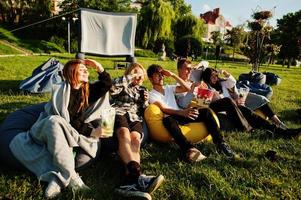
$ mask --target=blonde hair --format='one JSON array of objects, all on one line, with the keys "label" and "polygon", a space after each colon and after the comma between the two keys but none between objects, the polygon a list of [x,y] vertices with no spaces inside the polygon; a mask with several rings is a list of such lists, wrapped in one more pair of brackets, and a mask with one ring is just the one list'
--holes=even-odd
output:
[{"label": "blonde hair", "polygon": [[131,63],[131,65],[125,70],[124,75],[129,75],[133,69],[137,67],[141,69],[143,72],[145,80],[147,78],[146,73],[146,71],[142,65],[138,63]]}]

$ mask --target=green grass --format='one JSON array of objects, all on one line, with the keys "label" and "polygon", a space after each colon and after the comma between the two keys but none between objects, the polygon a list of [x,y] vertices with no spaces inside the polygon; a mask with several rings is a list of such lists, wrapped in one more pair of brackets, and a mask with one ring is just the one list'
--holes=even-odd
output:
[{"label": "green grass", "polygon": [[[27,49],[27,51],[31,51],[34,53],[42,53],[61,52],[65,52],[65,50],[53,43],[42,40],[27,40],[18,38],[12,33],[5,29],[0,26],[0,39],[6,40],[7,42],[11,43],[16,46],[25,49]],[[0,44],[0,51],[0,55],[6,53],[1,53],[1,48],[5,48],[3,47],[1,47],[2,45]]]},{"label": "green grass", "polygon": [[[196,145],[204,154],[208,155],[208,159],[196,164],[189,164],[181,160],[179,149],[173,144],[150,143],[142,151],[142,166],[145,174],[163,174],[166,178],[165,183],[152,195],[153,199],[164,200],[170,199],[174,200],[219,199],[301,199],[301,146],[300,141],[289,139],[273,138],[262,131],[257,131],[253,133],[225,133],[226,139],[234,150],[242,154],[244,158],[242,161],[229,161],[215,152],[215,146],[211,143],[203,143]],[[16,57],[0,58],[0,123],[10,113],[24,106],[48,100],[50,95],[30,95],[18,90],[19,82],[29,76],[34,68],[49,58],[48,56],[29,56],[27,57]],[[92,188],[92,192],[75,194],[70,190],[65,190],[57,199],[119,199],[113,194],[114,188],[119,184],[122,171],[121,163],[117,155],[103,155],[102,159],[88,169],[80,172],[85,183]],[[260,71],[271,71],[283,77],[280,85],[273,87],[274,94],[271,100],[272,107],[289,127],[300,127],[300,123],[297,119],[296,109],[301,107],[301,92],[299,87],[301,86],[300,68],[286,68],[276,66],[262,67]],[[45,184],[39,183],[36,177],[27,173],[16,172],[5,169],[0,169],[0,199],[43,199]],[[236,78],[241,73],[246,73],[251,69],[249,65],[233,63],[218,63],[217,67],[229,70]],[[175,61],[158,61],[154,58],[138,58],[138,61],[146,67],[153,63],[157,63],[175,72],[176,66]],[[112,58],[97,58],[110,73],[114,77],[121,75],[123,70],[114,70]],[[264,157],[267,150],[277,150],[278,159],[273,163]],[[63,55],[53,55],[64,63],[72,56],[64,53]],[[145,85],[150,89],[150,83],[146,80]],[[96,78],[96,74],[92,72],[92,78]],[[174,82],[169,78],[168,83]],[[214,60],[210,64],[215,65]]]},{"label": "green grass", "polygon": [[5,55],[16,54],[20,54],[20,52],[14,49],[9,46],[5,45],[0,42],[0,55]]}]

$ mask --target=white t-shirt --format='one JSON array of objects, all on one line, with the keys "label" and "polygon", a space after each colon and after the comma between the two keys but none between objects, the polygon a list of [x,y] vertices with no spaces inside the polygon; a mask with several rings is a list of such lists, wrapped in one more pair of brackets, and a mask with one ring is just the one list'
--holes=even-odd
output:
[{"label": "white t-shirt", "polygon": [[175,90],[177,86],[175,85],[165,85],[167,86],[163,86],[164,90],[164,95],[157,91],[153,89],[150,91],[149,96],[149,102],[150,104],[156,102],[160,102],[160,103],[168,108],[176,110],[180,110],[179,106],[177,104],[175,97]]}]

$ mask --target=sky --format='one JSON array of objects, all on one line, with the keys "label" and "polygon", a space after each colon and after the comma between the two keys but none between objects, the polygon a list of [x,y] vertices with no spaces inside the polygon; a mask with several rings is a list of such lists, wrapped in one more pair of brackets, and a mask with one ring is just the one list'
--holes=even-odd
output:
[{"label": "sky", "polygon": [[301,9],[301,0],[185,0],[188,5],[189,3],[192,7],[192,11],[194,15],[199,16],[201,14],[219,7],[220,8],[220,12],[225,18],[227,20],[234,26],[240,25],[244,24],[247,20],[252,20],[251,16],[254,11],[269,10],[273,12],[273,17],[269,21],[272,26],[276,27],[277,23],[277,19],[281,19],[283,15],[285,15],[289,13],[293,13]]}]

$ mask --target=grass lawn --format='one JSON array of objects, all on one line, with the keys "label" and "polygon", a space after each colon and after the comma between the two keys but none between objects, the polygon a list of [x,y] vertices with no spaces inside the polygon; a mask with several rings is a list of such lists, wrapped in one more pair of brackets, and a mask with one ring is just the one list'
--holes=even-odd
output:
[{"label": "grass lawn", "polygon": [[[241,132],[225,133],[226,139],[234,150],[242,154],[244,158],[242,161],[230,161],[216,153],[213,143],[203,143],[196,145],[209,158],[202,162],[191,165],[181,160],[179,150],[175,144],[169,144],[149,143],[142,151],[142,164],[145,174],[163,174],[166,179],[165,183],[152,195],[153,199],[191,200],[198,199],[301,199],[301,142],[294,139],[287,140],[268,136],[262,130],[251,134]],[[49,94],[41,95],[31,95],[23,92],[18,89],[19,82],[29,76],[35,67],[47,60],[51,56],[36,56],[20,57],[14,57],[0,58],[0,122],[2,122],[8,114],[22,107],[49,100]],[[57,199],[97,199],[102,200],[119,199],[113,192],[115,186],[119,185],[122,172],[121,163],[117,155],[104,155],[102,159],[89,169],[80,172],[85,183],[92,188],[92,192],[76,194],[67,189]],[[293,67],[289,69],[277,65],[268,67],[262,67],[261,71],[271,71],[282,77],[281,85],[273,87],[274,94],[271,100],[271,106],[288,126],[292,128],[300,126],[295,110],[301,107],[301,75],[301,69]],[[0,199],[43,199],[45,184],[39,183],[36,177],[28,173],[17,172],[6,169],[0,169]],[[247,73],[251,67],[245,64],[229,63],[218,63],[218,67],[228,70],[237,78],[240,73]],[[177,64],[173,61],[158,61],[154,58],[138,58],[138,61],[146,67],[153,63],[157,63],[175,72]],[[114,77],[121,75],[123,70],[114,70],[112,58],[97,58],[110,73]],[[272,162],[265,158],[265,153],[269,150],[275,150],[278,156],[276,161]],[[65,54],[53,56],[64,63],[72,56]],[[146,80],[145,85],[150,89],[150,83]],[[96,78],[96,74],[92,72],[92,78]],[[171,83],[172,79],[167,81]]]}]

